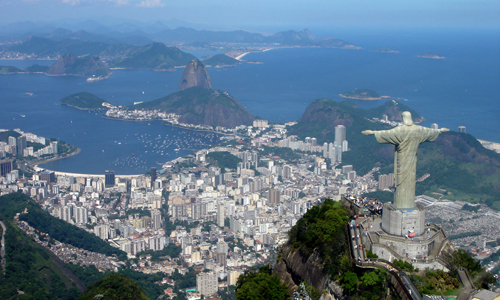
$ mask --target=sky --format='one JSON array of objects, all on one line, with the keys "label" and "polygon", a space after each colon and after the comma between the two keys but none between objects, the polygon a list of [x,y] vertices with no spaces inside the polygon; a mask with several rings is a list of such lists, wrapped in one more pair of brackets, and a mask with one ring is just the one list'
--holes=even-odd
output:
[{"label": "sky", "polygon": [[82,21],[86,19],[130,19],[148,23],[175,19],[194,24],[205,24],[214,27],[230,29],[264,30],[269,29],[295,29],[328,27],[373,28],[421,28],[443,27],[452,28],[489,28],[500,29],[500,0],[324,0],[310,0],[306,1],[288,0],[0,0],[0,20],[2,24],[21,21],[54,21],[64,19],[71,21]]}]

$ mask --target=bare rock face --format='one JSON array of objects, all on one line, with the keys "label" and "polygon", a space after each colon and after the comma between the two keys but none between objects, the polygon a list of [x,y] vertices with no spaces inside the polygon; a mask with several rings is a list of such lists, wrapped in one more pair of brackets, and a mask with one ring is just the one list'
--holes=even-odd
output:
[{"label": "bare rock face", "polygon": [[303,256],[300,250],[293,250],[290,244],[285,244],[281,251],[281,256],[275,264],[273,271],[290,290],[297,290],[301,282],[304,281],[309,285],[315,287],[318,291],[323,292],[323,299],[341,299],[343,292],[342,288],[337,283],[332,281],[329,275],[325,273],[322,266],[323,262],[316,251],[308,257]]},{"label": "bare rock face", "polygon": [[211,80],[207,70],[201,62],[195,59],[190,62],[186,67],[183,73],[180,83],[179,87],[179,91],[181,91],[193,87],[201,87],[207,89],[212,89]]}]

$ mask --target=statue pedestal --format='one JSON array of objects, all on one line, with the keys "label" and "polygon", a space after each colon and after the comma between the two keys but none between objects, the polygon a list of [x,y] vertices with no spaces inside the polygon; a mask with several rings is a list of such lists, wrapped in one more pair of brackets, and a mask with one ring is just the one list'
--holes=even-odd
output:
[{"label": "statue pedestal", "polygon": [[416,207],[409,209],[398,209],[393,206],[391,202],[384,203],[382,224],[382,228],[387,234],[404,237],[408,235],[413,235],[412,232],[414,232],[415,236],[419,236],[423,234],[425,230],[425,211],[423,207]]}]

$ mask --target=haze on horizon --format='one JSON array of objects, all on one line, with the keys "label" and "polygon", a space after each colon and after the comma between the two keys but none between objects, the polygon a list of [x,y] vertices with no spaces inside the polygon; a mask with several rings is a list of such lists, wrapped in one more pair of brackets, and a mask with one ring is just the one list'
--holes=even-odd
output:
[{"label": "haze on horizon", "polygon": [[500,5],[497,0],[444,0],[440,1],[430,0],[411,1],[389,0],[384,1],[362,0],[312,0],[307,2],[278,0],[269,1],[263,0],[244,1],[224,0],[214,0],[210,1],[194,0],[177,1],[167,0],[0,0],[0,24],[28,21],[39,22],[65,22],[70,24],[91,19],[104,24],[135,21],[151,24],[157,21],[165,22],[170,21],[167,25],[187,26],[199,29],[232,30],[241,29],[268,32],[291,29],[298,30],[305,28],[370,28],[374,29],[397,28],[474,28],[500,29]]}]

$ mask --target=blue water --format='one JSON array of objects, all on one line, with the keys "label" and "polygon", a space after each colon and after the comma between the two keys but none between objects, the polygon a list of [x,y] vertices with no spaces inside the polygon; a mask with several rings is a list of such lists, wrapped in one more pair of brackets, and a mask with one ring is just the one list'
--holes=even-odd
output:
[{"label": "blue water", "polygon": [[[359,50],[304,48],[275,49],[264,53],[254,53],[244,56],[245,60],[260,61],[264,64],[242,64],[236,67],[223,69],[208,68],[214,88],[228,91],[255,115],[276,122],[298,120],[311,101],[320,98],[344,101],[338,94],[358,88],[369,88],[382,95],[408,99],[407,104],[427,119],[425,125],[435,123],[453,130],[462,125],[467,127],[467,132],[481,139],[500,142],[500,98],[500,35],[498,31],[439,31],[435,32],[361,32],[337,33],[338,37],[363,47]],[[177,91],[182,69],[175,72],[158,72],[143,70],[115,70],[109,79],[88,84],[82,77],[51,77],[39,74],[0,75],[0,128],[18,128],[47,137],[59,138],[82,149],[78,156],[46,164],[47,168],[63,171],[91,173],[102,173],[107,169],[113,169],[119,174],[133,174],[145,172],[151,167],[193,151],[173,149],[198,149],[217,140],[216,136],[165,126],[158,122],[126,122],[103,119],[98,115],[59,105],[60,99],[72,93],[88,91],[116,105],[129,105],[136,101],[150,101]],[[434,52],[447,57],[443,60],[423,59],[415,56],[427,52]],[[0,65],[13,65],[23,69],[33,61],[0,61]],[[366,108],[378,105],[384,101],[355,101],[357,105]],[[379,53],[374,51],[382,47],[391,47],[401,53]],[[195,56],[214,55],[209,52],[197,51]],[[51,65],[52,61],[35,61],[39,64]],[[30,91],[34,96],[25,95]]]}]

